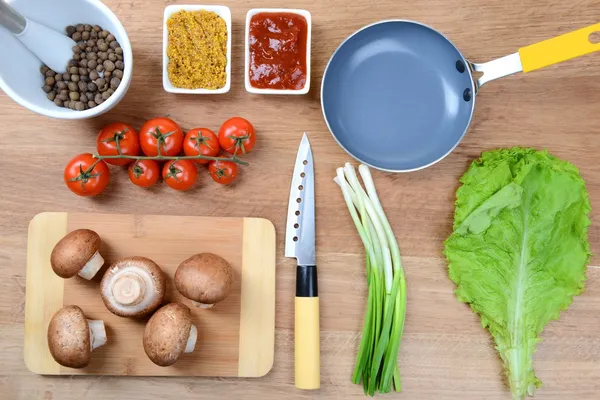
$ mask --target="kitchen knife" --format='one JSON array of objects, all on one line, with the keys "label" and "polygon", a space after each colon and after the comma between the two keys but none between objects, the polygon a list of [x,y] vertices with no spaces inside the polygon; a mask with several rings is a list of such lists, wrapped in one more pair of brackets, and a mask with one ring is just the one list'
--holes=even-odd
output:
[{"label": "kitchen knife", "polygon": [[305,132],[298,151],[292,179],[288,210],[286,232],[285,257],[297,258],[295,310],[295,386],[300,389],[320,389],[320,350],[319,305],[315,251],[315,209],[314,186],[314,172],[312,152],[308,138]]}]

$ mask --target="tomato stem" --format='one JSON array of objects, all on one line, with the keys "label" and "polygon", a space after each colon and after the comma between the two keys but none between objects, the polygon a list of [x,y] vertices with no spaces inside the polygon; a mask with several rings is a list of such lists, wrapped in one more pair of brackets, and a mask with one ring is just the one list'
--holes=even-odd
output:
[{"label": "tomato stem", "polygon": [[176,163],[174,162],[173,162],[169,165],[168,169],[169,173],[165,176],[165,180],[171,177],[175,179],[175,181],[179,182],[179,178],[176,176],[183,171],[181,170],[176,168],[174,164]]},{"label": "tomato stem", "polygon": [[194,148],[199,149],[201,145],[205,145],[208,149],[213,150],[213,149],[209,142],[211,141],[209,136],[204,136],[202,132],[199,132],[198,136],[195,138],[191,138],[194,142]]},{"label": "tomato stem", "polygon": [[234,141],[234,145],[228,148],[227,150],[230,150],[231,148],[235,148],[234,153],[235,156],[240,148],[242,152],[242,153],[246,155],[246,150],[243,142],[251,137],[250,133],[249,135],[239,136],[240,137],[231,135],[227,137]]},{"label": "tomato stem", "polygon": [[202,159],[218,161],[230,161],[245,166],[249,165],[247,162],[243,161],[236,157],[216,157],[200,155],[192,156],[165,156],[161,155],[155,156],[145,156],[117,155],[107,156],[95,154],[94,153],[93,157],[99,160],[112,159],[120,159],[143,160],[153,160],[157,161],[172,160],[187,160]]},{"label": "tomato stem", "polygon": [[136,160],[133,165],[132,170],[132,171],[135,176],[135,177],[139,179],[140,177],[144,172],[144,171],[138,164],[139,160]]},{"label": "tomato stem", "polygon": [[103,160],[99,159],[84,171],[80,162],[79,167],[79,171],[80,169],[79,175],[73,178],[69,179],[69,182],[75,182],[80,181],[83,190],[85,191],[85,184],[91,179],[97,177],[101,175],[100,173],[95,173],[97,174],[92,173],[96,165]]},{"label": "tomato stem", "polygon": [[117,152],[121,156],[122,152],[120,145],[120,140],[123,140],[125,137],[125,133],[129,131],[130,130],[126,128],[126,129],[117,132],[111,137],[110,137],[103,140],[101,141],[105,143],[115,142]]}]

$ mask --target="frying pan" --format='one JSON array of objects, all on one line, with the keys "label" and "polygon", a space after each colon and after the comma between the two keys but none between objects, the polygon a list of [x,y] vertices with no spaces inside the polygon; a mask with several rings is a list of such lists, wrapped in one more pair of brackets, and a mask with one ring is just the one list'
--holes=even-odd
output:
[{"label": "frying pan", "polygon": [[[529,72],[599,50],[600,43],[593,43],[593,33],[600,32],[600,23],[519,49],[516,53],[486,63],[478,64],[469,62],[449,39],[437,30],[418,22],[403,20],[388,20],[366,26],[348,37],[333,54],[325,71],[321,91],[322,110],[327,124],[333,136],[344,150],[359,161],[378,169],[393,172],[406,172],[422,169],[439,161],[449,154],[462,140],[472,120],[477,92],[486,82],[519,72]],[[473,78],[473,71],[482,72],[482,76],[477,79]]]}]

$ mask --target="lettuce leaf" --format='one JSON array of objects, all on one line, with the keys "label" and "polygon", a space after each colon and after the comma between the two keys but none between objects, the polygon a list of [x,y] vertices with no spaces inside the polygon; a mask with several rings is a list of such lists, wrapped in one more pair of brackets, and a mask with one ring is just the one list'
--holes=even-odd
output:
[{"label": "lettuce leaf", "polygon": [[454,231],[445,243],[444,253],[449,263],[449,275],[456,285],[455,294],[459,301],[469,304],[474,312],[480,315],[482,326],[488,329],[495,341],[514,399],[523,399],[527,394],[532,396],[541,383],[534,373],[532,357],[544,327],[570,305],[574,296],[580,294],[584,288],[586,267],[590,258],[587,236],[591,208],[585,184],[576,167],[545,152],[521,148],[514,148],[486,152],[473,163],[461,179],[462,186],[457,191]]}]

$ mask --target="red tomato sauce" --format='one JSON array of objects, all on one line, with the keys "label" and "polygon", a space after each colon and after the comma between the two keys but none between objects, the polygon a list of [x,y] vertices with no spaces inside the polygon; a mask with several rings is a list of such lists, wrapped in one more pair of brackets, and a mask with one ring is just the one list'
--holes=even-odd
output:
[{"label": "red tomato sauce", "polygon": [[263,89],[279,89],[298,90],[305,87],[307,76],[307,68],[306,63],[308,24],[303,16],[292,13],[258,13],[251,18],[249,30],[249,77],[250,83],[253,87]]}]

